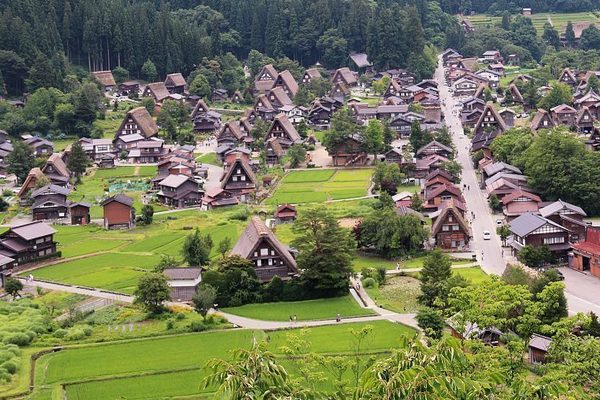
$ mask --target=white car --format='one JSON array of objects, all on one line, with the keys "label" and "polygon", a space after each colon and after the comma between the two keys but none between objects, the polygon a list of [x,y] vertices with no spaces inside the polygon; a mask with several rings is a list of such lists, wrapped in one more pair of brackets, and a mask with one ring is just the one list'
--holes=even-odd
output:
[{"label": "white car", "polygon": [[490,231],[487,231],[487,230],[483,232],[483,239],[485,240],[489,240],[491,239],[491,235]]}]

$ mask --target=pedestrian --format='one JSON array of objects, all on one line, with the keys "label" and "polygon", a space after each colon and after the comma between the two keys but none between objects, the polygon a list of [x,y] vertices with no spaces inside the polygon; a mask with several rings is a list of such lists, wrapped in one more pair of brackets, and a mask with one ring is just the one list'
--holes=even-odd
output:
[{"label": "pedestrian", "polygon": [[219,304],[215,303],[213,305],[214,310],[217,311],[218,311],[218,305]]},{"label": "pedestrian", "polygon": [[340,322],[341,321],[341,317],[339,313],[338,313],[336,317],[336,322]]},{"label": "pedestrian", "polygon": [[293,320],[293,318],[291,314],[289,317],[289,321],[292,322]]},{"label": "pedestrian", "polygon": [[293,322],[296,323],[297,321],[297,317],[295,314],[293,317]]},{"label": "pedestrian", "polygon": [[396,265],[396,270],[400,270],[400,264],[398,261]]}]

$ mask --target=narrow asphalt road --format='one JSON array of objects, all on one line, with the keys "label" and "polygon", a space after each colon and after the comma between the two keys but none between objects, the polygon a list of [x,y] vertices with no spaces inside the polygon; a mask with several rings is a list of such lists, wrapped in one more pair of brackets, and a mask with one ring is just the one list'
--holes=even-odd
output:
[{"label": "narrow asphalt road", "polygon": [[[507,263],[513,260],[508,248],[503,250],[500,239],[496,233],[496,220],[488,205],[485,190],[479,189],[479,184],[470,155],[470,140],[464,133],[458,111],[454,106],[460,102],[453,98],[445,80],[442,60],[439,56],[438,66],[434,77],[438,84],[443,113],[457,150],[456,159],[462,167],[462,183],[471,188],[463,192],[466,201],[468,218],[474,211],[475,217],[471,223],[472,235],[471,248],[475,253],[482,268],[486,273],[502,275]],[[566,294],[570,314],[592,311],[600,315],[600,279],[565,268],[561,269],[565,276]],[[491,240],[483,240],[483,233],[487,229],[491,234]]]}]

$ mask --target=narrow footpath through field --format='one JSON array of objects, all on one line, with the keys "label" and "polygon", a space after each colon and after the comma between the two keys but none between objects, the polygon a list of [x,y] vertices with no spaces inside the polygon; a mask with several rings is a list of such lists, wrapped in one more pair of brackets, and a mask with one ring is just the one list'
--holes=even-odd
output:
[{"label": "narrow footpath through field", "polygon": [[[231,323],[242,328],[251,329],[270,330],[331,325],[342,323],[369,322],[369,321],[386,320],[400,323],[414,328],[418,330],[419,328],[416,322],[415,314],[400,314],[378,307],[376,303],[371,299],[363,288],[359,285],[357,280],[352,280],[353,287],[350,291],[354,291],[353,296],[363,308],[370,308],[379,315],[372,316],[349,318],[345,318],[340,321],[334,319],[328,320],[302,321],[292,322],[287,321],[283,322],[261,320],[237,316],[219,311],[217,312],[222,315]],[[49,290],[53,290],[85,295],[98,298],[102,298],[127,303],[133,303],[133,296],[95,289],[40,281],[36,280],[28,280],[24,278],[18,278],[25,286],[40,287]],[[172,302],[167,305],[177,305],[181,306],[181,303]],[[359,297],[362,301],[356,298]]]}]

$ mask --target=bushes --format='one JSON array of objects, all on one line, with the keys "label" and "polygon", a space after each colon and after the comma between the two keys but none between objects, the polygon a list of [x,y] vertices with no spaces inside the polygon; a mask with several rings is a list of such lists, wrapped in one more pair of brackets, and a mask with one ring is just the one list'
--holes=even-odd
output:
[{"label": "bushes", "polygon": [[4,337],[3,341],[7,344],[14,344],[18,346],[26,346],[30,344],[33,338],[30,336],[22,332],[17,332],[13,333],[10,333]]},{"label": "bushes", "polygon": [[201,332],[206,330],[207,328],[206,324],[201,321],[192,321],[189,326],[190,331],[193,332]]},{"label": "bushes", "polygon": [[363,283],[363,287],[368,288],[373,288],[378,286],[376,280],[370,277],[366,277],[368,278],[364,278],[362,282]]},{"label": "bushes", "polygon": [[378,286],[385,283],[386,275],[386,269],[383,267],[376,268],[362,268],[361,273],[363,284],[363,286],[368,287],[365,281],[368,279],[372,279],[376,285],[370,286],[373,287]]},{"label": "bushes", "polygon": [[250,214],[249,210],[247,208],[243,208],[232,213],[228,218],[230,220],[234,220],[245,221],[249,218]]}]

